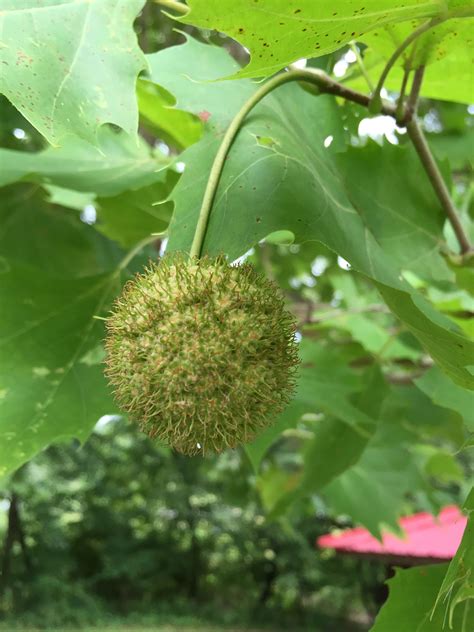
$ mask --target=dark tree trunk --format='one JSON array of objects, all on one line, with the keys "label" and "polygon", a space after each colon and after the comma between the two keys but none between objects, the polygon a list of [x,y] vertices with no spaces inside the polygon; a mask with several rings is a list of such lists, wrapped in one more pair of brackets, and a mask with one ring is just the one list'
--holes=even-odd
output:
[{"label": "dark tree trunk", "polygon": [[11,497],[8,515],[8,524],[3,547],[0,570],[0,597],[4,594],[5,590],[10,582],[11,572],[12,552],[15,541],[19,543],[21,548],[24,562],[27,571],[31,572],[32,566],[28,551],[26,545],[24,532],[20,516],[18,495],[14,492]]},{"label": "dark tree trunk", "polygon": [[[199,593],[199,582],[201,571],[201,554],[198,540],[196,536],[194,524],[189,524],[192,530],[191,543],[191,566],[189,576],[188,594],[190,598],[196,600]],[[190,523],[194,523],[193,519]]]},{"label": "dark tree trunk", "polygon": [[265,573],[263,585],[258,601],[259,606],[264,606],[267,602],[271,596],[273,591],[273,585],[277,577],[278,573],[277,567],[275,563],[271,562],[267,566]]}]

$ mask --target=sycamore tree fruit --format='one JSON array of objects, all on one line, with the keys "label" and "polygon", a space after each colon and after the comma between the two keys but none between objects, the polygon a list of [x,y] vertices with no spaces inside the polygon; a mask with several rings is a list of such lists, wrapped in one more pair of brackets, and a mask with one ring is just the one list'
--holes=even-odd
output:
[{"label": "sycamore tree fruit", "polygon": [[291,397],[298,360],[294,318],[285,308],[283,298],[277,286],[249,265],[229,266],[224,257],[195,259],[179,254],[167,255],[159,264],[152,263],[148,269],[126,285],[107,322],[107,375],[119,406],[152,438],[162,441],[181,453],[190,455],[217,452],[248,442],[261,430],[270,425]]}]

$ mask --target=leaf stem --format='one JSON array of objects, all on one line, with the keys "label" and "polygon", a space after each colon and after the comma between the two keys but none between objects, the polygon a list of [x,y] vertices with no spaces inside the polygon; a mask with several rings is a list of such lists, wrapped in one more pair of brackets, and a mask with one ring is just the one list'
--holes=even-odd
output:
[{"label": "leaf stem", "polygon": [[276,75],[261,86],[244,104],[234,117],[226,131],[220,145],[212,166],[207,183],[193,240],[190,252],[190,257],[200,257],[211,210],[213,201],[215,196],[228,152],[239,131],[244,120],[253,108],[269,93],[279,86],[294,80],[301,78],[302,71],[298,70],[294,70]]},{"label": "leaf stem", "polygon": [[175,11],[183,15],[188,13],[189,9],[187,5],[182,3],[175,0],[154,0],[155,3],[164,7]]},{"label": "leaf stem", "polygon": [[410,67],[405,67],[402,82],[399,95],[397,102],[396,114],[395,116],[397,123],[403,121],[405,114],[405,97],[408,81],[411,71]]},{"label": "leaf stem", "polygon": [[[209,221],[210,214],[221,176],[228,153],[246,117],[263,98],[279,86],[294,81],[303,81],[317,86],[321,93],[331,94],[370,108],[371,97],[350,89],[334,80],[320,69],[296,69],[276,75],[263,84],[244,104],[232,120],[223,137],[210,171],[190,251],[190,257],[200,258]],[[436,193],[457,237],[462,254],[471,253],[472,247],[460,221],[448,190],[417,120],[413,115],[415,111],[423,75],[423,67],[416,72],[409,100],[409,114],[404,115],[408,133]],[[380,111],[385,114],[397,119],[397,105],[381,100]]]},{"label": "leaf stem", "polygon": [[436,17],[422,24],[409,35],[397,48],[393,53],[387,62],[384,68],[372,95],[371,104],[370,108],[372,112],[376,112],[380,110],[381,98],[381,91],[388,75],[391,70],[400,57],[410,45],[426,32],[445,21],[448,17],[444,15]]},{"label": "leaf stem", "polygon": [[[224,134],[209,175],[190,252],[190,257],[200,257],[209,220],[210,213],[227,155],[246,117],[255,106],[268,94],[281,85],[294,81],[304,81],[317,86],[321,92],[333,94],[367,107],[370,102],[370,97],[352,90],[336,82],[325,73],[317,69],[296,69],[278,74],[267,81],[248,99],[237,113]],[[382,103],[382,111],[387,114],[394,115],[395,109],[392,104]]]},{"label": "leaf stem", "polygon": [[417,110],[418,102],[419,97],[423,80],[425,70],[425,66],[423,65],[418,67],[415,72],[411,89],[405,109],[405,111],[401,123],[405,126],[415,115]]},{"label": "leaf stem", "polygon": [[116,272],[117,274],[124,270],[132,260],[143,248],[157,240],[157,235],[153,234],[145,238],[139,242],[126,254],[117,267]]},{"label": "leaf stem", "polygon": [[381,91],[385,81],[390,71],[397,61],[409,46],[425,33],[446,21],[455,18],[468,18],[474,16],[474,8],[470,6],[447,11],[443,14],[434,17],[422,24],[411,33],[397,48],[393,53],[387,62],[383,70],[372,96],[370,110],[374,113],[379,112],[381,97]]},{"label": "leaf stem", "polygon": [[373,84],[365,66],[365,64],[359,49],[355,41],[350,41],[350,47],[356,58],[357,63],[360,70],[366,82],[370,92],[373,92],[374,88]]},{"label": "leaf stem", "polygon": [[433,187],[451,224],[460,246],[461,253],[466,254],[472,252],[472,247],[461,223],[444,180],[431,152],[425,137],[417,119],[414,116],[407,124],[407,131]]}]

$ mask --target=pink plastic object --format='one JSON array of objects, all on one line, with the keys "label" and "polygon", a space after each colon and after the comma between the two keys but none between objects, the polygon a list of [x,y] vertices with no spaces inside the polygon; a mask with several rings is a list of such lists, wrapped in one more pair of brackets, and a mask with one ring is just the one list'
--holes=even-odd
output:
[{"label": "pink plastic object", "polygon": [[456,506],[447,506],[435,517],[427,513],[420,513],[400,519],[399,523],[406,535],[403,539],[386,532],[382,532],[382,543],[374,537],[364,528],[356,528],[321,536],[317,541],[317,546],[321,548],[331,548],[340,552],[384,558],[408,563],[431,562],[449,560],[454,556],[461,541],[467,519]]}]

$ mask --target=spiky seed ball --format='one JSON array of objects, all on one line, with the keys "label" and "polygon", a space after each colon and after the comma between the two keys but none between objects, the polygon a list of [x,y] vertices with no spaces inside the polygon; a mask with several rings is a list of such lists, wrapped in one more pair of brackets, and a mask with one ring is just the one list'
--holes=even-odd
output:
[{"label": "spiky seed ball", "polygon": [[162,441],[186,455],[215,452],[247,442],[260,430],[271,424],[292,394],[297,358],[294,319],[285,309],[283,298],[277,286],[249,265],[230,267],[223,257],[189,260],[184,254],[169,255],[127,284],[107,322],[108,336],[106,341],[107,361],[106,375],[114,388],[118,404],[151,437]]}]

